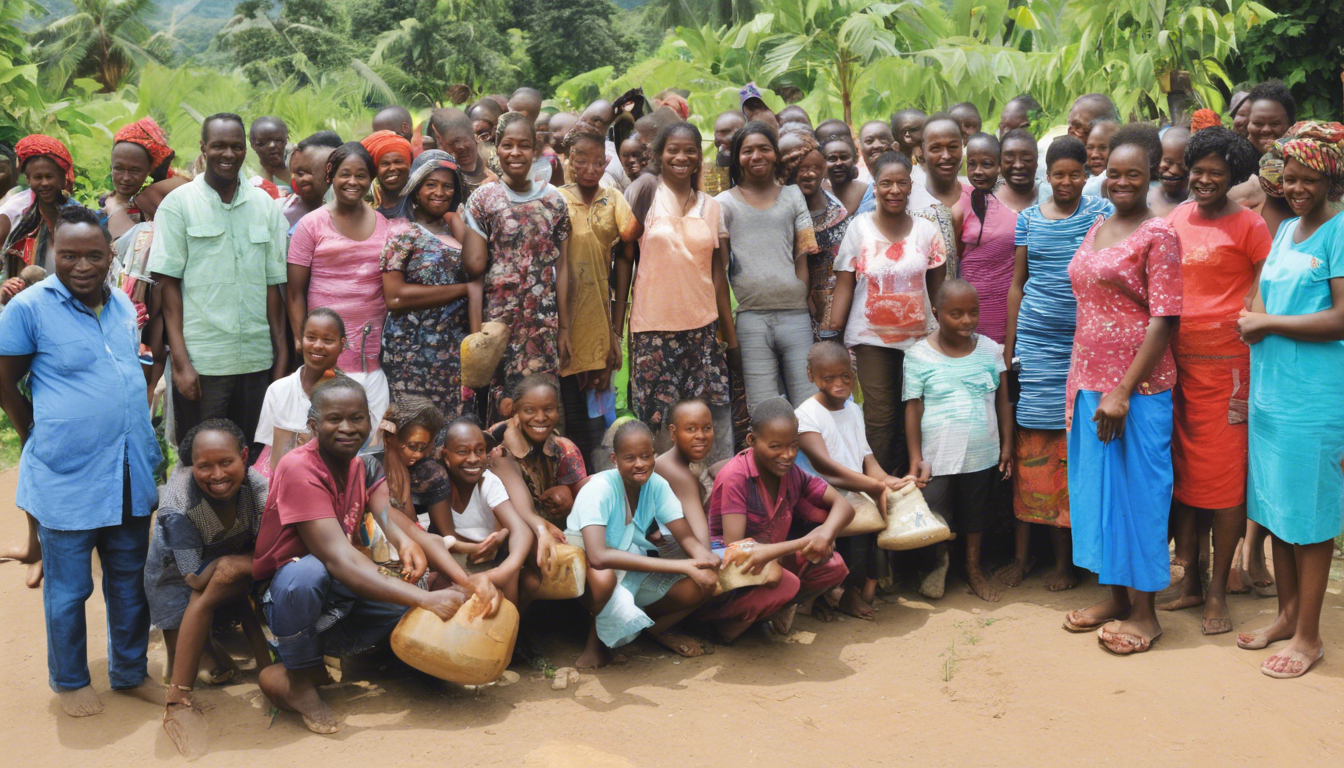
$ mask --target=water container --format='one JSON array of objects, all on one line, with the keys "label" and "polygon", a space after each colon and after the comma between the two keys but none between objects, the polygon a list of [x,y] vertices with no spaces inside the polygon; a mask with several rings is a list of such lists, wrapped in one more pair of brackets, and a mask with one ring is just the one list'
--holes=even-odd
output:
[{"label": "water container", "polygon": [[888,493],[887,528],[878,535],[878,546],[883,549],[897,551],[915,549],[949,540],[954,536],[945,520],[930,509],[916,485],[912,483],[900,489]]},{"label": "water container", "polygon": [[565,543],[556,543],[548,574],[544,574],[540,584],[533,596],[537,599],[554,600],[576,598],[582,595],[585,588],[587,563],[585,553],[582,548]]},{"label": "water container", "polygon": [[[772,582],[776,584],[782,575],[782,567],[776,559],[766,565],[759,574],[751,574],[744,571],[741,563],[733,563],[719,570],[718,584],[714,595],[718,595],[741,588],[760,585]],[[745,545],[756,546],[754,539],[747,538],[729,545],[722,554],[723,561],[727,561]]]},{"label": "water container", "polygon": [[486,607],[474,594],[452,618],[445,622],[436,615],[421,608],[413,608],[404,615],[391,634],[391,646],[395,654],[409,666],[440,679],[464,685],[483,685],[495,681],[507,667],[511,659],[519,627],[519,615],[515,606],[505,599],[494,617],[483,617]]}]

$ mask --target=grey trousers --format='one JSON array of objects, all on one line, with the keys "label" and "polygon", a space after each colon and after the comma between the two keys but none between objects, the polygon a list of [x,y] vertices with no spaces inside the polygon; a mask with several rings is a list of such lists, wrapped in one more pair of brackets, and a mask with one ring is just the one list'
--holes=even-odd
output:
[{"label": "grey trousers", "polygon": [[795,407],[818,391],[807,378],[807,355],[813,343],[813,335],[809,314],[806,309],[770,311],[739,311],[736,316],[736,332],[741,354],[747,405],[750,410],[764,400],[783,393]]}]

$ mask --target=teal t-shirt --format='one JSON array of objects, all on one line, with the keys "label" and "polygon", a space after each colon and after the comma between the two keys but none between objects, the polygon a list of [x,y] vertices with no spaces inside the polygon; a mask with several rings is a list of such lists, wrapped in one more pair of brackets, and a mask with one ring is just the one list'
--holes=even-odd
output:
[{"label": "teal t-shirt", "polygon": [[635,546],[647,552],[657,549],[646,539],[646,533],[655,520],[663,525],[684,518],[681,503],[665,479],[656,474],[642,487],[632,519],[626,522],[629,508],[623,482],[618,471],[614,469],[594,474],[579,492],[567,521],[567,534],[580,536],[583,528],[594,525],[606,526],[606,543],[609,548],[628,551]]}]

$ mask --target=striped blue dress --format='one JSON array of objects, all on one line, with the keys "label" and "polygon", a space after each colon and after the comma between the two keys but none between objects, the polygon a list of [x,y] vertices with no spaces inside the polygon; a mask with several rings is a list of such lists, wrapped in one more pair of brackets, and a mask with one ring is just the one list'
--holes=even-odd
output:
[{"label": "striped blue dress", "polygon": [[1065,219],[1055,220],[1044,217],[1038,204],[1018,214],[1014,245],[1027,247],[1028,275],[1018,315],[1014,353],[1020,361],[1019,381],[1021,390],[1016,410],[1017,425],[1034,429],[1065,429],[1066,386],[1076,322],[1076,303],[1067,269],[1074,255],[1098,215],[1109,216],[1115,211],[1109,200],[1084,195],[1073,215]]}]

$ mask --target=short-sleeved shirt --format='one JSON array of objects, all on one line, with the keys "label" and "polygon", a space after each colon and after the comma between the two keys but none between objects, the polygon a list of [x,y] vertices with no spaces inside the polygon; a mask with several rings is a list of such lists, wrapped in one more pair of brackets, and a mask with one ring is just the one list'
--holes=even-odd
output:
[{"label": "short-sleeved shirt", "polygon": [[1006,371],[1002,346],[986,336],[977,334],[975,347],[969,355],[957,358],[941,354],[924,338],[906,353],[903,370],[903,400],[922,399],[924,406],[921,428],[922,457],[929,462],[934,476],[950,475],[977,472],[997,465],[1000,457],[1000,441],[995,400],[1001,374]]},{"label": "short-sleeved shirt", "polygon": [[[1069,266],[1069,274],[1078,304],[1078,319],[1068,380],[1066,416],[1072,416],[1073,396],[1081,389],[1105,394],[1119,384],[1142,344],[1152,317],[1179,316],[1182,310],[1182,282],[1180,245],[1176,232],[1165,219],[1154,217],[1143,222],[1136,230],[1116,244],[1098,251],[1092,246],[1102,220],[1099,216]],[[1148,377],[1134,390],[1138,394],[1156,394],[1170,390],[1176,381],[1176,368],[1169,345]]]},{"label": "short-sleeved shirt", "polygon": [[272,367],[273,357],[267,308],[267,287],[287,282],[285,258],[288,224],[272,198],[259,188],[239,182],[231,203],[225,204],[203,175],[172,191],[164,199],[155,216],[155,235],[150,253],[149,272],[181,279],[183,332],[192,365],[200,375],[218,376],[251,373]]},{"label": "short-sleeved shirt", "polygon": [[690,211],[683,214],[677,207],[676,197],[661,182],[660,177],[644,173],[626,190],[626,197],[637,220],[642,220],[644,229],[640,239],[640,260],[634,283],[630,312],[630,330],[634,332],[691,330],[705,327],[718,319],[713,272],[715,254],[725,233],[720,202],[704,193],[698,193]]},{"label": "short-sleeved shirt", "polygon": [[583,528],[596,525],[605,526],[605,543],[610,548],[629,552],[634,546],[646,552],[656,551],[656,547],[647,540],[646,533],[655,522],[663,525],[684,518],[681,502],[663,477],[654,472],[640,490],[637,502],[632,511],[619,470],[611,469],[593,475],[580,491],[566,522],[567,533],[580,535]]},{"label": "short-sleeved shirt", "polygon": [[1204,219],[1196,202],[1187,202],[1176,207],[1167,217],[1180,239],[1182,283],[1182,314],[1172,344],[1176,355],[1249,355],[1249,349],[1241,340],[1236,324],[1246,296],[1252,288],[1256,266],[1266,260],[1271,246],[1271,237],[1262,217],[1248,209],[1215,219]]},{"label": "short-sleeved shirt", "polygon": [[905,350],[936,328],[927,289],[926,272],[946,263],[945,243],[936,224],[912,215],[910,232],[900,242],[892,243],[880,232],[874,220],[875,213],[857,215],[850,222],[834,266],[836,272],[855,272],[855,288],[845,332],[845,345],[850,347],[861,344]]},{"label": "short-sleeved shirt", "polygon": [[416,512],[417,519],[423,529],[431,530],[431,521],[429,515],[429,509],[436,504],[449,499],[452,492],[446,468],[438,459],[425,458],[410,467],[409,472],[411,486],[410,491],[410,498]]},{"label": "short-sleeved shirt", "polygon": [[826,482],[815,476],[809,475],[796,465],[780,481],[778,492],[772,503],[762,482],[760,472],[755,462],[753,449],[749,448],[735,455],[716,475],[708,509],[711,539],[716,545],[723,543],[723,515],[739,514],[746,516],[746,536],[762,543],[778,543],[786,540],[793,516],[800,499],[805,499],[814,506],[825,509],[824,495],[829,487]]},{"label": "short-sleeved shirt", "polygon": [[809,397],[795,411],[799,425],[798,430],[800,434],[812,432],[821,435],[831,459],[845,468],[858,473],[864,473],[864,459],[873,452],[866,438],[864,417],[861,407],[849,400],[839,411],[830,411],[814,397]]},{"label": "short-sleeved shirt", "polygon": [[1076,302],[1069,279],[1068,266],[1082,241],[1098,216],[1109,216],[1115,211],[1110,202],[1097,197],[1083,196],[1074,213],[1065,219],[1050,219],[1043,215],[1039,205],[1024,210],[1017,215],[1014,239],[1015,246],[1027,247],[1028,273],[1018,318],[1018,336],[1028,331],[1035,334],[1055,333],[1071,337],[1076,327]]},{"label": "short-sleeved shirt", "polygon": [[310,552],[297,531],[297,523],[330,518],[336,519],[347,538],[353,542],[363,516],[370,492],[385,481],[379,462],[351,459],[345,486],[340,486],[318,452],[318,442],[314,440],[287,453],[280,461],[273,473],[258,535],[253,564],[253,579],[258,582],[271,578],[286,562],[306,556]]},{"label": "short-sleeved shirt", "polygon": [[731,256],[728,274],[739,311],[806,310],[808,285],[797,278],[795,267],[797,258],[818,251],[810,210],[805,198],[796,186],[790,185],[781,189],[773,205],[762,211],[741,197],[741,189],[735,188],[722,192],[715,198],[722,208],[725,226],[730,240]]},{"label": "short-sleeved shirt", "polygon": [[[546,491],[557,485],[573,485],[588,476],[581,452],[573,442],[561,436],[553,434],[539,446],[534,445],[526,456],[519,457],[515,456],[535,505]],[[496,445],[502,444],[509,422],[503,422],[491,428],[489,435]],[[536,513],[545,517],[546,511],[537,505]]]},{"label": "short-sleeved shirt", "polygon": [[510,499],[503,484],[494,473],[487,470],[482,477],[482,481],[474,487],[471,495],[462,511],[452,510],[452,517],[455,533],[458,537],[474,542],[480,542],[500,527],[493,510]]},{"label": "short-sleeved shirt", "polygon": [[250,553],[255,546],[268,493],[267,480],[254,469],[248,469],[234,502],[236,517],[232,527],[224,529],[209,499],[196,482],[190,467],[179,465],[166,483],[156,518],[156,534],[163,536],[163,544],[181,575],[199,574],[204,567],[221,556]]},{"label": "short-sleeved shirt", "polygon": [[132,516],[148,516],[158,498],[153,473],[162,456],[151,425],[143,371],[138,357],[139,339],[135,310],[125,292],[104,288],[104,303],[99,315],[73,296],[55,274],[15,295],[0,317],[0,356],[30,357],[28,380],[31,391],[33,423],[21,454],[15,503],[45,527],[56,530],[87,530],[118,525],[123,521],[124,480],[129,474]]},{"label": "short-sleeved shirt", "polygon": [[627,202],[622,194],[609,188],[600,188],[591,204],[585,203],[578,185],[570,184],[560,190],[568,205],[572,231],[568,254],[570,337],[570,363],[560,374],[568,375],[605,368],[611,344],[611,331],[608,313],[609,281],[613,247],[619,242],[633,241],[637,225]]},{"label": "short-sleeved shirt", "polygon": [[1013,279],[1015,267],[1015,234],[1017,213],[1002,203],[994,194],[986,194],[984,217],[977,217],[969,204],[965,213],[961,235],[963,250],[960,262],[960,276],[976,287],[980,301],[980,316],[979,331],[1000,343],[1004,343],[1007,323],[1007,298]]}]

